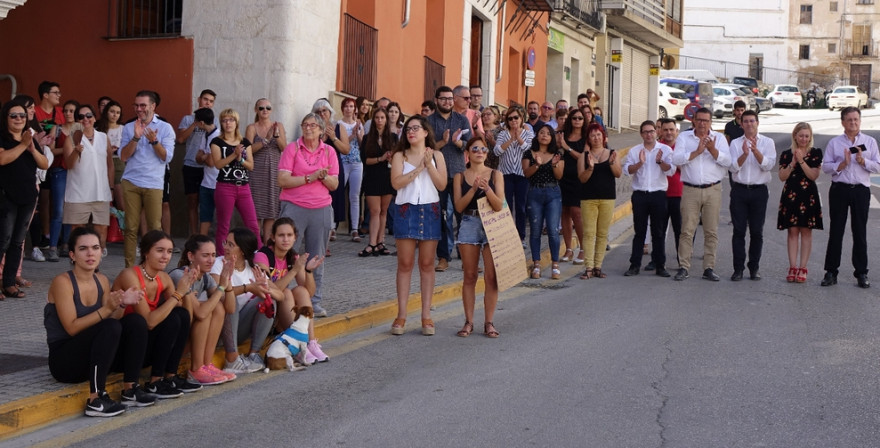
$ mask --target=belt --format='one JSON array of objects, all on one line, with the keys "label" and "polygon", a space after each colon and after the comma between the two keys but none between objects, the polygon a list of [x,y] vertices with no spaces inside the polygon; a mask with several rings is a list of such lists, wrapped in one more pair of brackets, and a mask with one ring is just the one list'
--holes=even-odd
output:
[{"label": "belt", "polygon": [[550,182],[546,183],[537,183],[531,184],[531,187],[538,188],[549,188],[558,186],[558,182]]},{"label": "belt", "polygon": [[234,185],[239,186],[248,185],[249,181],[232,181],[218,180],[218,182],[226,184]]},{"label": "belt", "polygon": [[687,182],[683,182],[684,185],[694,188],[700,189],[704,189],[709,188],[715,185],[720,183],[720,181],[715,181],[717,182],[706,184],[692,184]]},{"label": "belt", "polygon": [[832,186],[836,186],[844,188],[848,188],[852,189],[861,187],[868,188],[861,184],[851,184],[843,182],[832,182]]},{"label": "belt", "polygon": [[471,216],[480,217],[480,214],[478,209],[466,209],[460,214],[462,215],[466,215]]},{"label": "belt", "polygon": [[733,185],[735,186],[748,189],[751,189],[766,188],[766,184],[745,184],[733,181]]}]

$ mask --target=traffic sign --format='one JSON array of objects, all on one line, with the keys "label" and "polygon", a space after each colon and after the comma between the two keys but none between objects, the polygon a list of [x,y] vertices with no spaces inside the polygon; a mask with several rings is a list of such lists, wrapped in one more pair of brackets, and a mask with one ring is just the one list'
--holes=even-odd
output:
[{"label": "traffic sign", "polygon": [[533,78],[525,78],[524,81],[524,85],[527,87],[534,87],[535,85],[535,79]]},{"label": "traffic sign", "polygon": [[698,103],[694,102],[691,103],[685,107],[684,114],[685,118],[691,121],[694,119],[696,111],[701,107]]},{"label": "traffic sign", "polygon": [[535,79],[535,71],[533,70],[525,70],[525,78],[528,79]]}]

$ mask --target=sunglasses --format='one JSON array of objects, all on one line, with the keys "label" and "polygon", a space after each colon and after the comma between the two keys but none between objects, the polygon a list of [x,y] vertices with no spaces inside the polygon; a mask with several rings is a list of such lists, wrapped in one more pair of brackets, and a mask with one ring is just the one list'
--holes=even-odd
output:
[{"label": "sunglasses", "polygon": [[521,118],[518,116],[509,116],[508,118],[507,116],[507,121],[519,120]]},{"label": "sunglasses", "polygon": [[470,149],[471,152],[478,153],[488,153],[489,149],[487,147],[477,146],[472,146]]},{"label": "sunglasses", "polygon": [[27,118],[27,114],[25,113],[9,113],[8,116],[11,119],[25,119]]},{"label": "sunglasses", "polygon": [[573,117],[569,117],[569,120],[581,121],[585,119],[583,116],[571,116]]},{"label": "sunglasses", "polygon": [[78,114],[74,117],[78,120],[81,120],[85,118],[91,119],[94,118],[94,114],[90,113],[87,113],[83,114]]},{"label": "sunglasses", "polygon": [[270,106],[259,106],[258,109],[260,111],[271,111],[272,109],[272,107]]}]

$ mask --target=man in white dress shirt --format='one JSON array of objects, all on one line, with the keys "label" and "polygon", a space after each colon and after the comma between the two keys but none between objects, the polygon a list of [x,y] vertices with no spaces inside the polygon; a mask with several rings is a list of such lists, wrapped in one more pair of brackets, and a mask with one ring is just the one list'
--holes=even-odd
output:
[{"label": "man in white dress shirt", "polygon": [[673,279],[677,281],[688,279],[696,227],[702,221],[704,236],[703,280],[719,281],[720,277],[714,272],[718,223],[720,216],[722,187],[721,180],[725,177],[730,161],[729,147],[724,135],[711,130],[712,112],[706,108],[699,108],[695,114],[693,132],[685,132],[678,137],[673,154],[673,163],[680,168],[683,187],[681,205],[682,221],[682,229],[679,242],[679,257],[680,267]]},{"label": "man in white dress shirt", "polygon": [[632,194],[631,199],[635,234],[633,239],[630,266],[624,275],[629,276],[639,275],[649,218],[653,245],[651,259],[655,268],[655,274],[662,277],[671,276],[664,266],[666,262],[664,224],[667,218],[666,192],[668,184],[667,176],[674,174],[676,169],[671,163],[672,149],[668,146],[657,141],[656,124],[649,120],[640,124],[640,134],[644,142],[630,149],[624,162],[623,171],[632,177]]},{"label": "man in white dress shirt", "polygon": [[776,162],[776,150],[773,140],[758,133],[758,114],[752,110],[743,112],[740,121],[744,135],[731,141],[730,146],[731,163],[729,169],[731,174],[730,211],[734,229],[732,240],[733,264],[734,270],[731,281],[742,281],[746,260],[745,237],[747,228],[749,233],[748,267],[751,280],[760,280],[759,268],[763,242],[763,231],[769,194],[767,185],[771,179],[771,172]]}]

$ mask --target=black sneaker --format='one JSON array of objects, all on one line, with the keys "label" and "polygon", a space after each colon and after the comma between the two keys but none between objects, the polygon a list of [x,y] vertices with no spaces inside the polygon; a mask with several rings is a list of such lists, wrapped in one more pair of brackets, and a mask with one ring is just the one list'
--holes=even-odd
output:
[{"label": "black sneaker", "polygon": [[173,380],[166,378],[149,383],[145,387],[149,393],[154,394],[157,398],[162,399],[178,398],[183,395],[182,391],[176,387]]},{"label": "black sneaker", "polygon": [[111,399],[106,391],[102,391],[97,398],[91,401],[87,400],[85,415],[93,417],[112,417],[123,413],[127,408],[126,406]]},{"label": "black sneaker", "polygon": [[123,390],[121,395],[122,399],[122,403],[128,406],[143,407],[150,406],[156,403],[157,399],[156,395],[147,392],[141,388],[139,384],[135,383],[130,390]]},{"label": "black sneaker", "polygon": [[174,387],[185,393],[189,393],[198,391],[203,388],[202,384],[197,382],[192,382],[185,378],[179,375],[170,378],[166,378],[166,380],[169,380],[173,383]]}]

